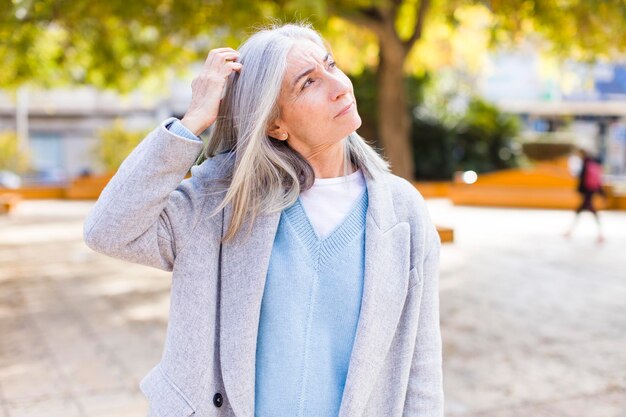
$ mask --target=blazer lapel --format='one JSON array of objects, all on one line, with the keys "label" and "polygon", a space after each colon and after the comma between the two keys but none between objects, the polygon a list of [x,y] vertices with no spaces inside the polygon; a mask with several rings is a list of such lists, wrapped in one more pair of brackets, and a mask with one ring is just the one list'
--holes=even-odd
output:
[{"label": "blazer lapel", "polygon": [[[408,223],[397,223],[390,190],[384,180],[373,180],[366,178],[368,193],[368,204],[365,237],[365,256],[364,289],[359,319],[340,410],[339,417],[358,416],[362,414],[396,329],[407,292],[409,264],[410,232]],[[261,304],[273,242],[281,213],[259,216],[246,240],[247,224],[235,238],[222,246],[221,282],[220,353],[224,385],[233,411],[239,417],[254,417],[256,345]],[[229,224],[233,209],[228,204],[224,212],[224,227]]]},{"label": "blazer lapel", "polygon": [[408,287],[410,248],[410,229],[408,223],[397,223],[391,193],[386,183],[380,180],[368,180],[369,204],[367,213],[365,239],[365,264],[363,298],[345,386],[339,413],[339,417],[354,417],[363,415],[369,397],[395,333],[403,307]]},{"label": "blazer lapel", "polygon": [[[223,379],[228,398],[235,414],[239,417],[254,417],[256,346],[261,303],[272,246],[280,217],[280,213],[258,216],[249,236],[246,237],[248,227],[245,223],[234,239],[222,245],[220,325],[220,353]],[[229,223],[232,213],[232,205],[227,205],[224,214],[224,230]]]}]

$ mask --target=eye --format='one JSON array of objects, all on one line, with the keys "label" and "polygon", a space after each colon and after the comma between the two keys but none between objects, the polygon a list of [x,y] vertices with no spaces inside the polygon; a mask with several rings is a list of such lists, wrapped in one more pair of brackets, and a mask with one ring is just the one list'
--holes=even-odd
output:
[{"label": "eye", "polygon": [[[302,89],[303,89],[307,87],[314,82],[313,79],[309,78],[307,78],[304,83],[303,82]],[[328,64],[329,69],[333,69],[336,68],[336,63],[337,62],[333,61]]]}]

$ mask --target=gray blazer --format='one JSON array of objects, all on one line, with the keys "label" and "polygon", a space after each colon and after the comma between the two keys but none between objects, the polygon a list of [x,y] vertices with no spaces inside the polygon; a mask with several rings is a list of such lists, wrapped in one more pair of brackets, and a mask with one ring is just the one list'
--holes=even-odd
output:
[{"label": "gray blazer", "polygon": [[[208,215],[224,197],[224,191],[214,192],[216,182],[232,168],[232,159],[223,153],[192,167],[201,151],[202,143],[174,135],[165,128],[168,119],[146,137],[127,158],[102,193],[84,224],[84,238],[88,246],[107,255],[173,272],[169,320],[162,360],[141,380],[140,387],[149,402],[149,417],[212,417],[254,417],[255,353],[261,302],[269,259],[280,213],[261,215],[253,225],[246,240],[247,225],[231,242],[219,244],[231,216],[230,205],[213,218]],[[436,417],[443,416],[442,358],[439,322],[438,279],[439,237],[429,217],[422,197],[409,182],[388,173],[376,180],[366,179],[369,196],[366,223],[366,255],[362,304],[339,417]],[[191,166],[192,178],[184,179]]]}]

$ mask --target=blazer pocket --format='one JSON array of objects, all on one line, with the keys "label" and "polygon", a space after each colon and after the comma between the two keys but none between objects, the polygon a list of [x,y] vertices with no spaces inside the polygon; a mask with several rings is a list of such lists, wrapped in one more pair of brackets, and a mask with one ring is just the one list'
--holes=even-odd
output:
[{"label": "blazer pocket", "polygon": [[410,289],[419,284],[421,280],[421,278],[419,275],[416,267],[413,267],[409,272],[409,281],[408,288]]},{"label": "blazer pocket", "polygon": [[178,387],[164,374],[159,365],[156,365],[140,382],[139,387],[149,402],[149,408],[148,417],[189,417],[195,413],[194,408],[185,397]]}]

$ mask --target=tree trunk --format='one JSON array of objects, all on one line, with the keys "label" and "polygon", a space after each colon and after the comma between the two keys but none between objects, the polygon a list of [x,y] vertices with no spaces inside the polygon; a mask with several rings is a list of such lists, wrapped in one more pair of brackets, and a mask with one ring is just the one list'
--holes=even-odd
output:
[{"label": "tree trunk", "polygon": [[400,40],[395,36],[388,34],[379,39],[380,45],[380,54],[378,72],[378,130],[380,142],[388,159],[391,163],[393,173],[408,180],[414,180],[414,165],[411,142],[411,118],[408,107],[404,80],[403,65],[406,57],[406,53]]}]

